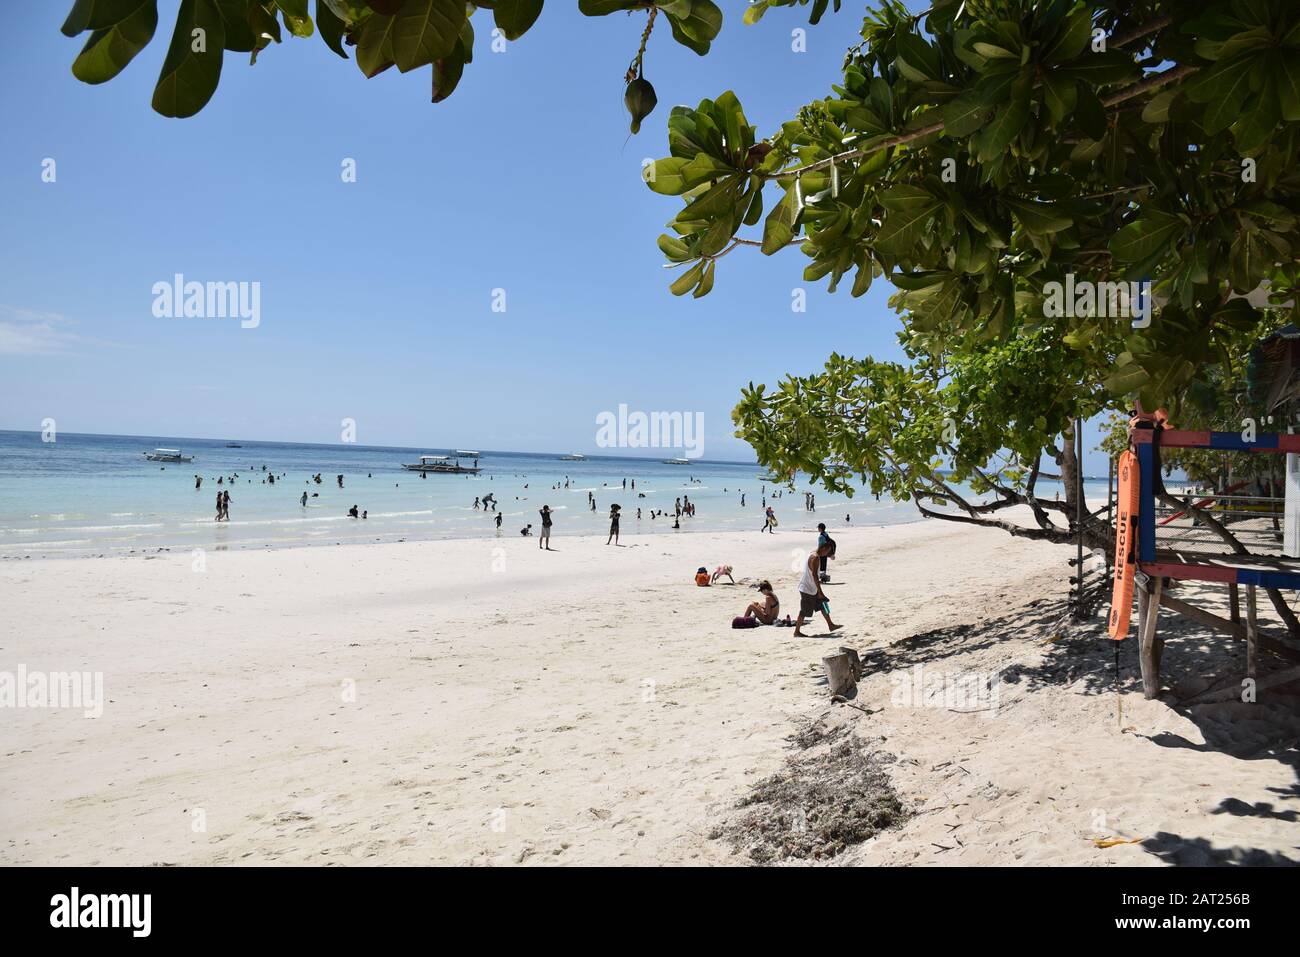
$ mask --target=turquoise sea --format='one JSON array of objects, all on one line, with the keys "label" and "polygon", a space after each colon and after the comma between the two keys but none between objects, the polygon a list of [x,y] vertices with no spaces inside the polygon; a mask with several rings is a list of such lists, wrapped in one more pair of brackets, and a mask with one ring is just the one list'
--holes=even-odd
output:
[{"label": "turquoise sea", "polygon": [[[419,475],[400,468],[423,454],[455,454],[453,449],[298,444],[156,436],[117,436],[58,433],[55,442],[43,442],[39,432],[0,431],[0,557],[121,554],[197,548],[209,549],[518,535],[524,524],[540,525],[538,510],[546,503],[554,510],[554,536],[607,534],[609,506],[622,505],[622,536],[762,527],[764,487],[783,528],[828,523],[880,524],[915,520],[913,506],[818,494],[816,515],[804,511],[802,491],[780,491],[758,477],[764,472],[758,465],[697,460],[688,465],[667,465],[660,459],[603,456],[561,462],[560,455],[480,450],[479,475]],[[163,465],[145,460],[143,452],[175,447],[195,461]],[[492,514],[473,508],[475,498],[493,494],[504,517],[498,534]],[[672,530],[675,499],[688,496],[697,513]],[[216,491],[230,490],[230,522],[214,522]],[[365,521],[346,516],[353,504],[369,514]],[[651,519],[650,511],[663,509],[668,515]],[[591,511],[587,492],[594,494],[597,508]],[[304,490],[309,496],[307,508],[299,503]]]},{"label": "turquoise sea", "polygon": [[[44,442],[39,432],[0,431],[0,559],[143,553],[161,550],[253,548],[356,542],[516,536],[527,523],[540,527],[539,508],[548,503],[554,511],[554,535],[606,535],[610,504],[622,505],[621,536],[762,528],[764,495],[775,508],[782,531],[810,529],[823,520],[830,529],[917,521],[915,506],[858,494],[851,499],[817,490],[815,513],[804,510],[803,482],[793,491],[774,487],[758,465],[697,460],[688,465],[667,465],[660,459],[592,455],[584,461],[561,461],[561,453],[520,453],[480,449],[479,475],[419,475],[400,468],[423,454],[455,454],[454,449],[326,445],[154,436],[118,436],[59,433],[54,442]],[[193,463],[161,464],[147,461],[143,454],[156,448],[179,448]],[[673,507],[680,496],[696,504],[696,515],[673,530]],[[498,532],[492,514],[473,508],[475,498],[493,494],[504,517]],[[231,492],[230,521],[214,522],[216,491]],[[365,521],[346,516],[353,504],[369,514]],[[306,508],[299,503],[304,490],[310,495]],[[596,511],[590,510],[588,492],[595,496]]]}]

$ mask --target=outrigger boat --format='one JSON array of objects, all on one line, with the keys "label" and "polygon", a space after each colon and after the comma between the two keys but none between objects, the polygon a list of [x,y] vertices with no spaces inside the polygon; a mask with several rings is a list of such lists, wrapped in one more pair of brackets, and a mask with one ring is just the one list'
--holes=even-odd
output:
[{"label": "outrigger boat", "polygon": [[460,457],[464,457],[472,459],[476,461],[480,458],[480,452],[469,450],[456,450],[456,455]]},{"label": "outrigger boat", "polygon": [[187,463],[193,461],[193,456],[183,456],[180,449],[164,449],[160,448],[150,452],[143,453],[147,460],[157,462]]},{"label": "outrigger boat", "polygon": [[580,453],[572,453],[561,457],[560,458],[561,461],[586,461],[586,456]]},{"label": "outrigger boat", "polygon": [[403,463],[402,467],[407,470],[425,473],[477,474],[482,470],[478,467],[462,466],[459,461],[445,455],[422,455],[418,463],[410,464]]},{"label": "outrigger boat", "polygon": [[690,460],[686,458],[671,458],[663,460],[663,464],[682,465],[687,465],[691,464]]}]

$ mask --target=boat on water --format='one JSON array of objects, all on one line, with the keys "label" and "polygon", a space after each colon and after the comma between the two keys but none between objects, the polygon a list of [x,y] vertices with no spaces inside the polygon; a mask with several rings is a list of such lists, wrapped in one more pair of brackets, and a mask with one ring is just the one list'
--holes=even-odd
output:
[{"label": "boat on water", "polygon": [[228,443],[224,446],[227,448],[242,448],[242,445],[233,443]]},{"label": "boat on water", "polygon": [[478,467],[462,466],[458,459],[453,460],[450,456],[442,455],[421,455],[418,463],[402,463],[402,468],[412,471],[427,473],[476,474],[482,470]]},{"label": "boat on water", "polygon": [[456,455],[460,457],[470,458],[471,459],[476,460],[481,457],[481,453],[477,451],[467,450],[460,450],[456,450]]},{"label": "boat on water", "polygon": [[572,453],[561,457],[560,456],[560,461],[586,461],[586,456],[580,453]]},{"label": "boat on water", "polygon": [[182,463],[193,462],[193,456],[184,456],[180,449],[166,449],[160,448],[150,452],[144,452],[143,454],[148,461],[161,462]]},{"label": "boat on water", "polygon": [[691,464],[690,460],[686,458],[671,458],[663,460],[663,464],[680,465],[687,465]]}]

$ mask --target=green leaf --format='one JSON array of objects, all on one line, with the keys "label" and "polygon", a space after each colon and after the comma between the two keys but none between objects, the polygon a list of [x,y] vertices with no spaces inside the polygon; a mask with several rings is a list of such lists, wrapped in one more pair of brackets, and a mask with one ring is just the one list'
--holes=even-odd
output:
[{"label": "green leaf", "polygon": [[1141,71],[1133,60],[1131,55],[1120,50],[1107,50],[1098,52],[1089,52],[1061,68],[1064,72],[1094,87],[1128,82],[1137,78]]},{"label": "green leaf", "polygon": [[1148,381],[1150,377],[1146,370],[1136,363],[1130,363],[1119,368],[1105,379],[1103,385],[1113,395],[1126,395],[1140,390]]},{"label": "green leaf", "polygon": [[[141,4],[139,0],[77,0],[61,28],[62,34],[72,37],[88,29],[97,31],[111,28],[129,17],[136,15]],[[150,0],[155,6],[157,0]]]},{"label": "green leaf", "polygon": [[700,260],[670,285],[670,292],[675,296],[681,296],[695,288],[702,278],[706,261]]},{"label": "green leaf", "polygon": [[1013,197],[1002,197],[1002,201],[1015,215],[1025,229],[1032,233],[1046,235],[1061,231],[1073,225],[1073,220],[1052,204]]},{"label": "green leaf", "polygon": [[1175,89],[1161,91],[1144,106],[1141,115],[1143,121],[1150,124],[1164,123],[1168,120],[1170,108],[1174,100],[1179,94],[1179,90]]},{"label": "green leaf", "polygon": [[1202,120],[1202,124],[1207,134],[1213,135],[1219,133],[1235,122],[1250,90],[1250,71],[1252,64],[1247,58],[1243,57],[1218,74],[1219,81],[1214,88],[1214,93],[1207,103]]},{"label": "green leaf", "polygon": [[393,61],[403,73],[425,66],[452,53],[467,17],[467,9],[464,0],[405,0],[400,13],[395,16],[392,31],[392,43]]},{"label": "green leaf", "polygon": [[224,48],[228,51],[237,52],[251,52],[258,48],[258,39],[254,34],[249,20],[250,0],[216,0],[218,11],[222,17],[225,34]]},{"label": "green leaf", "polygon": [[356,50],[355,61],[365,76],[371,78],[394,64],[393,40],[396,17],[375,13],[365,21]]},{"label": "green leaf", "polygon": [[1074,111],[1077,100],[1077,81],[1058,71],[1051,71],[1045,74],[1043,82],[1044,103],[1054,124],[1058,124]]},{"label": "green leaf", "polygon": [[[1300,121],[1300,57],[1295,54],[1288,56],[1279,53],[1275,61],[1275,78],[1281,117],[1288,122]],[[1300,28],[1300,21],[1296,24]]]},{"label": "green leaf", "polygon": [[708,294],[713,288],[716,263],[714,260],[709,260],[703,272],[699,283],[692,297],[698,299]]},{"label": "green leaf", "polygon": [[252,2],[247,5],[247,16],[249,31],[253,37],[253,47],[250,63],[255,64],[260,51],[272,42],[280,43],[282,39],[280,21],[259,2]]},{"label": "green leaf", "polygon": [[515,41],[530,29],[542,11],[544,0],[497,0],[493,13],[495,23],[509,41]]},{"label": "green leaf", "polygon": [[314,27],[307,8],[307,0],[275,0],[275,4],[280,10],[287,25],[294,36],[301,37],[310,37],[314,31]]},{"label": "green leaf", "polygon": [[1092,28],[1091,12],[1088,8],[1077,11],[1069,16],[1056,36],[1044,46],[1040,62],[1048,64],[1056,64],[1071,60],[1080,55],[1088,46]]},{"label": "green leaf", "polygon": [[984,97],[974,90],[970,90],[947,102],[940,109],[940,115],[943,120],[945,134],[958,137],[963,137],[975,132],[984,125],[991,110]]},{"label": "green leaf", "polygon": [[1074,112],[1074,120],[1078,127],[1090,140],[1101,141],[1106,133],[1108,122],[1104,108],[1092,88],[1086,85],[1076,85],[1077,100]]},{"label": "green leaf", "polygon": [[213,0],[182,0],[171,42],[153,96],[152,105],[154,110],[164,116],[178,118],[192,116],[201,110],[214,93],[219,82],[223,58],[224,24]]},{"label": "green leaf", "polygon": [[155,0],[146,0],[136,12],[113,26],[93,33],[72,65],[72,73],[81,81],[90,84],[104,83],[114,77],[152,40],[158,20]]},{"label": "green leaf", "polygon": [[1114,257],[1121,262],[1139,262],[1167,247],[1172,250],[1174,239],[1188,228],[1179,217],[1153,210],[1143,212],[1143,216],[1122,228],[1110,241],[1109,248]]},{"label": "green leaf", "polygon": [[875,240],[876,246],[888,253],[903,255],[917,242],[925,225],[939,208],[940,204],[932,198],[928,204],[915,203],[889,213],[885,218]]},{"label": "green leaf", "polygon": [[917,34],[901,30],[896,37],[896,65],[901,73],[909,79],[919,83],[928,80],[941,80],[943,75],[941,70],[938,50]]},{"label": "green leaf", "polygon": [[788,245],[793,238],[800,211],[795,204],[794,190],[792,186],[768,215],[765,221],[761,248],[762,254],[771,255]]},{"label": "green leaf", "polygon": [[337,15],[325,0],[317,0],[316,11],[316,22],[321,38],[331,50],[344,59],[349,59],[342,43],[342,38],[346,31],[346,24]]},{"label": "green leaf", "polygon": [[711,0],[691,0],[690,14],[681,18],[667,11],[673,37],[680,43],[702,56],[707,54],[712,40],[717,36],[722,24],[722,12]]},{"label": "green leaf", "polygon": [[1009,102],[1000,107],[991,122],[980,135],[979,159],[987,161],[1005,151],[1024,126],[1029,114],[1029,97],[1032,87],[1032,78],[1026,74],[1018,78],[1013,85]]}]

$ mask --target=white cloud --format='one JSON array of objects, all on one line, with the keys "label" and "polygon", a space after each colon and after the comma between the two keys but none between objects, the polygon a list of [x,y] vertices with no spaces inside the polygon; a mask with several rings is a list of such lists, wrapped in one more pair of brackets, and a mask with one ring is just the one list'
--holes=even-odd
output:
[{"label": "white cloud", "polygon": [[70,330],[73,323],[61,314],[40,312],[0,304],[0,355],[23,356],[63,354],[71,350],[74,346],[91,342]]}]

